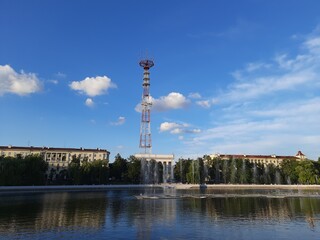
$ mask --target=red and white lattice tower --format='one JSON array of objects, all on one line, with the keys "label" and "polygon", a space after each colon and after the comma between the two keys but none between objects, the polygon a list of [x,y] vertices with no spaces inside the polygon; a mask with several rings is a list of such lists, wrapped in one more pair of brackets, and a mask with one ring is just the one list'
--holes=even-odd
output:
[{"label": "red and white lattice tower", "polygon": [[142,114],[140,130],[140,144],[139,146],[144,153],[152,154],[151,153],[152,148],[151,133],[151,121],[150,117],[151,109],[152,104],[149,90],[150,86],[149,69],[154,66],[154,62],[151,60],[146,60],[148,59],[140,61],[139,65],[144,69],[143,82],[142,87],[143,85],[142,103],[141,101],[142,110]]}]

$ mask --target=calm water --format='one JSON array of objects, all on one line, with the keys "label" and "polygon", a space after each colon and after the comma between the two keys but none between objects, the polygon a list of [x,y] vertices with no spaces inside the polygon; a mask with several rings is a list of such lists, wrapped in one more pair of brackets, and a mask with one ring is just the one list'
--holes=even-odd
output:
[{"label": "calm water", "polygon": [[[276,191],[272,192],[260,191],[227,191],[208,190],[201,192],[197,190],[180,190],[168,189],[165,194],[181,196],[191,195],[187,198],[159,199],[136,199],[134,195],[162,196],[164,190],[142,189],[138,190],[112,190],[96,192],[67,192],[0,195],[0,239],[234,239],[320,239],[320,192],[305,192],[312,197],[298,197],[280,198],[251,195],[258,193],[263,195],[286,194],[302,194],[294,191]],[[197,198],[201,194],[218,194],[219,198]],[[241,194],[249,194],[246,198]],[[235,196],[231,194],[239,194]]]}]

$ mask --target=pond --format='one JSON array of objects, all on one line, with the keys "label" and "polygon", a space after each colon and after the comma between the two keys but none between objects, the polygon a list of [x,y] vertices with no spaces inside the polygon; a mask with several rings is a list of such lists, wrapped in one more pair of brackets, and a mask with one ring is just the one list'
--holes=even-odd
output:
[{"label": "pond", "polygon": [[0,195],[0,239],[319,239],[320,233],[320,191],[274,190],[212,190],[208,189],[200,190],[186,190],[151,188],[143,189],[114,189],[99,191],[93,191],[30,193],[13,193]]}]

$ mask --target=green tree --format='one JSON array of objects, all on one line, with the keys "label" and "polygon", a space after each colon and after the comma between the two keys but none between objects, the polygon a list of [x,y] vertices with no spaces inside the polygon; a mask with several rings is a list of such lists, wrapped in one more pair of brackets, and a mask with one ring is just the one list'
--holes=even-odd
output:
[{"label": "green tree", "polygon": [[76,184],[77,185],[81,184],[82,176],[82,172],[80,164],[80,158],[75,156],[72,156],[72,159],[68,166],[68,170],[70,178],[72,184]]},{"label": "green tree", "polygon": [[312,161],[308,160],[303,160],[302,162],[301,160],[296,168],[296,170],[298,174],[298,182],[301,184],[316,184],[317,182],[318,174],[319,174]]},{"label": "green tree", "polygon": [[176,164],[175,163],[174,170],[174,177],[177,182],[182,182],[182,168],[183,160],[181,159],[180,158]]},{"label": "green tree", "polygon": [[25,158],[21,158],[19,155],[17,158],[9,157],[3,158],[2,156],[0,159],[0,185],[7,186],[30,185],[44,185],[46,181],[46,173],[48,165],[40,156],[36,155],[30,155]]},{"label": "green tree", "polygon": [[163,181],[163,164],[160,162],[157,163],[158,167],[158,169],[159,177],[158,175],[159,179],[159,183],[163,183],[164,179]]},{"label": "green tree", "polygon": [[225,184],[229,182],[230,180],[230,162],[232,161],[228,160],[224,160],[220,161],[222,162],[222,175],[223,183]]},{"label": "green tree", "polygon": [[288,184],[297,184],[299,176],[298,175],[297,169],[296,169],[299,163],[299,162],[293,159],[286,159],[280,163],[280,168],[284,181]]},{"label": "green tree", "polygon": [[90,167],[90,173],[89,171],[91,185],[92,184],[106,184],[108,180],[109,171],[108,162],[105,160],[97,160],[89,163]]},{"label": "green tree", "polygon": [[128,160],[128,179],[131,183],[135,183],[136,184],[140,183],[141,175],[141,161],[133,156],[130,156]]},{"label": "green tree", "polygon": [[190,163],[188,167],[188,171],[186,175],[187,182],[193,184],[200,184],[201,179],[200,172],[201,168],[199,159],[197,160],[190,160],[189,159]]},{"label": "green tree", "polygon": [[185,183],[189,182],[187,178],[187,176],[193,160],[189,159],[186,159],[180,158],[178,162],[176,164],[174,168],[174,176],[176,181],[180,181],[181,183]]},{"label": "green tree", "polygon": [[216,174],[215,163],[216,159],[212,159],[209,155],[205,155],[203,156],[204,168],[206,169],[205,176],[205,182],[210,183],[211,183],[215,182]]},{"label": "green tree", "polygon": [[47,163],[38,155],[31,155],[27,156],[23,159],[18,159],[18,161],[20,161],[24,162],[25,169],[24,170],[23,179],[24,185],[44,185],[46,181],[46,172],[48,168],[48,163]]},{"label": "green tree", "polygon": [[110,165],[110,177],[116,181],[117,182],[126,182],[127,180],[127,160],[121,157],[122,156],[118,153],[115,157],[115,161],[111,164]]}]

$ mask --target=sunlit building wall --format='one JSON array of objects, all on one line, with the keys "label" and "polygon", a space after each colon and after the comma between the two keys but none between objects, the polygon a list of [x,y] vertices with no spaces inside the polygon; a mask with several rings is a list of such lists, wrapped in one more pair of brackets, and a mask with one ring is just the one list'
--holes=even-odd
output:
[{"label": "sunlit building wall", "polygon": [[307,159],[307,158],[301,151],[297,151],[299,152],[294,156],[278,156],[274,154],[272,155],[259,155],[231,154],[214,154],[208,155],[213,159],[217,158],[222,160],[239,159],[247,160],[253,163],[266,165],[271,164],[278,166],[280,165],[282,161],[287,160],[294,160],[299,161]]},{"label": "sunlit building wall", "polygon": [[91,162],[97,160],[104,160],[109,161],[110,152],[104,149],[96,148],[97,149],[74,148],[62,148],[40,147],[26,147],[12,146],[0,146],[0,156],[7,157],[19,157],[23,158],[29,155],[38,155],[42,157],[48,163],[50,167],[56,167],[58,166],[63,167],[67,167],[71,160],[76,157],[80,159],[80,163],[85,160]]}]

